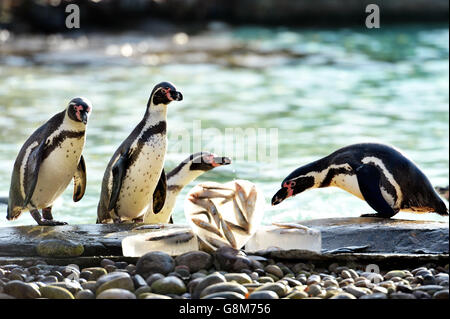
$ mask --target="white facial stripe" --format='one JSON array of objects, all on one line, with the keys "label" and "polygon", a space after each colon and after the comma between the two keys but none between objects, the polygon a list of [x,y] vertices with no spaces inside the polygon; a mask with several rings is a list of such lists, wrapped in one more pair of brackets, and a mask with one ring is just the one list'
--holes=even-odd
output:
[{"label": "white facial stripe", "polygon": [[20,168],[20,185],[22,196],[25,199],[26,196],[24,187],[25,171],[26,164],[31,152],[34,148],[38,146],[38,142],[36,141],[35,141],[26,149]]},{"label": "white facial stripe", "polygon": [[370,157],[366,157],[362,159],[362,163],[367,164],[371,163],[374,164],[381,169],[388,182],[395,188],[397,197],[397,200],[395,204],[396,207],[399,207],[401,202],[402,202],[402,194],[400,186],[398,185],[393,176],[388,170],[381,159],[372,156]]},{"label": "white facial stripe", "polygon": [[290,180],[292,180],[292,181],[300,178],[309,177],[314,177],[314,187],[319,187],[320,185],[323,181],[328,173],[330,169],[335,169],[344,168],[349,171],[353,170],[352,169],[350,165],[346,163],[345,164],[341,164],[339,165],[333,164],[329,166],[325,169],[321,171],[312,171],[304,175],[301,175]]}]

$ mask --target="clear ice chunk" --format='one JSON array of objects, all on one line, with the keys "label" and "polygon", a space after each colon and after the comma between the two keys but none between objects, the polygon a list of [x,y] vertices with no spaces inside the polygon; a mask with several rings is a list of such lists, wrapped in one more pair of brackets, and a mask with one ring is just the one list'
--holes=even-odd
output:
[{"label": "clear ice chunk", "polygon": [[184,228],[182,229],[168,229],[142,233],[135,235],[125,237],[122,241],[122,250],[124,256],[133,257],[139,257],[151,251],[161,251],[173,256],[179,255],[191,251],[195,251],[199,249],[198,240],[196,236],[191,229]]},{"label": "clear ice chunk", "polygon": [[292,249],[313,251],[314,252],[321,253],[321,231],[314,229],[288,228],[273,225],[269,226],[261,226],[245,245],[245,250],[249,252],[253,252],[265,250],[292,250]]}]

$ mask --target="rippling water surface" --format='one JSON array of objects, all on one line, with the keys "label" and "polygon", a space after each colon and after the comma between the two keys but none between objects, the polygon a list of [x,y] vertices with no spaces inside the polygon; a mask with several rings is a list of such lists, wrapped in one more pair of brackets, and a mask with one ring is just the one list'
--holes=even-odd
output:
[{"label": "rippling water surface", "polygon": [[[278,139],[270,141],[278,150],[277,158],[259,160],[235,159],[232,165],[216,169],[206,174],[184,189],[177,201],[174,218],[175,222],[184,222],[183,198],[195,183],[208,180],[223,182],[238,178],[251,180],[264,191],[267,203],[265,222],[273,220],[289,221],[340,216],[355,216],[372,211],[366,203],[337,188],[310,190],[271,208],[269,202],[284,177],[295,168],[326,155],[343,146],[356,142],[375,141],[393,144],[402,150],[421,167],[434,185],[449,185],[449,40],[448,26],[394,26],[376,31],[345,29],[329,30],[301,30],[246,27],[220,31],[215,35],[202,36],[203,45],[208,46],[208,37],[251,46],[256,52],[236,58],[238,63],[215,63],[213,58],[201,60],[202,50],[195,53],[196,63],[189,63],[189,59],[167,63],[127,63],[127,56],[110,63],[97,58],[89,63],[69,63],[72,56],[74,60],[89,53],[81,49],[67,52],[65,63],[26,63],[26,58],[11,56],[0,67],[0,197],[8,194],[11,171],[17,153],[28,136],[40,125],[57,112],[63,109],[70,98],[81,95],[89,98],[94,104],[84,152],[88,171],[88,183],[85,197],[78,203],[72,203],[72,185],[54,206],[54,217],[72,224],[94,223],[102,176],[110,156],[143,116],[147,99],[153,85],[163,80],[172,81],[184,95],[183,102],[170,104],[168,113],[169,150],[165,167],[171,169],[192,152],[203,150],[215,151],[224,155],[226,139],[220,137],[226,129],[253,128],[278,129]],[[0,226],[34,224],[28,212],[12,223],[5,220],[6,207],[0,204]],[[397,217],[448,220],[431,214],[415,215],[400,213]],[[181,150],[179,139],[182,132],[191,136],[191,148]],[[145,41],[146,35],[135,34],[128,36],[134,41]],[[195,125],[202,127],[201,147],[193,139],[199,137]],[[52,57],[51,52],[41,54],[48,62]]]}]

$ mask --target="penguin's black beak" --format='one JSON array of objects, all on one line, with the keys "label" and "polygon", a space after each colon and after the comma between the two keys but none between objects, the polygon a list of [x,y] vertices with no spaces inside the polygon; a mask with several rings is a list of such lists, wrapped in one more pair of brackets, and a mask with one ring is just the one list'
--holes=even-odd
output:
[{"label": "penguin's black beak", "polygon": [[232,162],[230,158],[226,157],[214,157],[214,162],[212,162],[212,165],[215,166],[219,166],[228,165]]},{"label": "penguin's black beak", "polygon": [[86,111],[82,111],[81,114],[81,119],[84,124],[87,124],[88,116],[88,112]]},{"label": "penguin's black beak", "polygon": [[171,99],[175,101],[179,101],[183,100],[183,96],[181,92],[177,91],[170,91],[170,95]]},{"label": "penguin's black beak", "polygon": [[274,206],[279,204],[283,201],[288,197],[288,193],[287,188],[283,187],[274,195],[271,202],[273,207]]}]

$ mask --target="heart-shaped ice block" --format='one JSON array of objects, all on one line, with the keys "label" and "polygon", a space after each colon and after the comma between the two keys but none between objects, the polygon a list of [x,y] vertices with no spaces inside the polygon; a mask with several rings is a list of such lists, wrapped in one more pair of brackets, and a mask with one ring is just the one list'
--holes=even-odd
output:
[{"label": "heart-shaped ice block", "polygon": [[188,194],[185,200],[184,208],[186,219],[196,235],[213,250],[223,246],[230,246],[237,249],[242,248],[256,231],[260,225],[264,214],[265,199],[262,192],[252,182],[245,180],[236,180],[223,184],[212,182],[206,182],[196,185]]}]

